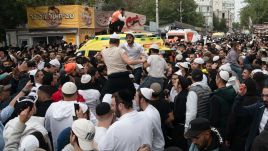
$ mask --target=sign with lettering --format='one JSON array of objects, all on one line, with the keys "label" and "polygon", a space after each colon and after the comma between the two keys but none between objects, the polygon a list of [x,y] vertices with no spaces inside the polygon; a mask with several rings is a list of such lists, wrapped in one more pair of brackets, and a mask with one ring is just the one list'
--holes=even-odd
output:
[{"label": "sign with lettering", "polygon": [[49,6],[33,7],[27,7],[27,12],[28,26],[30,29],[33,28],[94,28],[94,9],[90,7],[79,5],[65,5],[61,6],[55,6],[47,7]]}]

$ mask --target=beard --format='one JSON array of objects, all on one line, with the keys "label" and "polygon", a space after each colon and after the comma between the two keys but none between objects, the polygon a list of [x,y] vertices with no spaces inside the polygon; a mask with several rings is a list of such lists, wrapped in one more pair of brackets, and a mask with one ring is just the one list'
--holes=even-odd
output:
[{"label": "beard", "polygon": [[121,113],[118,108],[118,106],[116,106],[115,113],[116,117],[119,118],[121,117]]},{"label": "beard", "polygon": [[268,101],[264,101],[264,104],[267,109],[268,107]]}]

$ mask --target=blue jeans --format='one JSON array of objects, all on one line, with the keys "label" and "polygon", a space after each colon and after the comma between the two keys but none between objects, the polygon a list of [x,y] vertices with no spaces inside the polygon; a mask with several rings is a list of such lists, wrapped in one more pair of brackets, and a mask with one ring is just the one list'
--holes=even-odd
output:
[{"label": "blue jeans", "polygon": [[139,67],[135,69],[134,68],[133,72],[135,80],[135,83],[140,84],[140,82],[142,75],[142,71],[143,73],[142,67]]}]

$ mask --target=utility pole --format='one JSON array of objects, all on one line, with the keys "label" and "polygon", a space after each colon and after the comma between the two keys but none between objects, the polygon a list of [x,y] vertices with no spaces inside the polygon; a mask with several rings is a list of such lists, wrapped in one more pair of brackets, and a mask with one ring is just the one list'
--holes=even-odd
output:
[{"label": "utility pole", "polygon": [[182,24],[182,13],[184,10],[182,8],[182,1],[180,1],[180,10],[179,8],[180,16],[180,21]]},{"label": "utility pole", "polygon": [[156,0],[156,29],[158,32],[159,26],[159,11],[158,8],[159,10],[158,0]]}]

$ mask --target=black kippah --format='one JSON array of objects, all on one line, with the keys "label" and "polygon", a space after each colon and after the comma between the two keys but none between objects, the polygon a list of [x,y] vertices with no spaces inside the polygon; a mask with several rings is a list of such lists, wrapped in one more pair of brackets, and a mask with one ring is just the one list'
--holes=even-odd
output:
[{"label": "black kippah", "polygon": [[96,106],[96,114],[99,116],[105,115],[105,114],[109,113],[111,109],[109,104],[105,102],[103,102],[99,104]]}]

